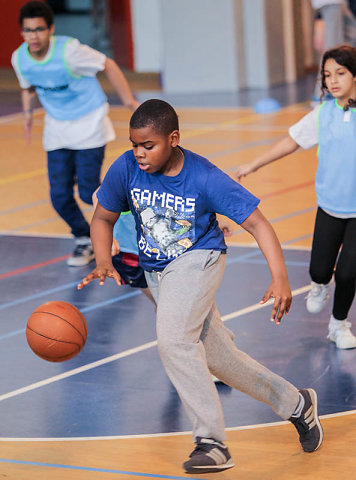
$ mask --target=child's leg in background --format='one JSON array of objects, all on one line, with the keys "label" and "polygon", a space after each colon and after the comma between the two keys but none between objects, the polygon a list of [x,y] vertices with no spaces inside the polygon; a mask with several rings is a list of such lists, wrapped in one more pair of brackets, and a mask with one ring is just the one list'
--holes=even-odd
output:
[{"label": "child's leg in background", "polygon": [[323,19],[325,23],[325,50],[341,44],[345,42],[345,34],[344,15],[343,6],[336,3],[331,5],[326,5],[321,8],[321,14]]},{"label": "child's leg in background", "polygon": [[146,288],[141,288],[141,292],[152,302],[155,304],[155,301],[149,288],[148,287]]},{"label": "child's leg in background", "polygon": [[332,277],[338,253],[343,240],[344,230],[344,225],[343,220],[330,216],[319,207],[316,216],[312,246],[309,272],[312,280],[318,284],[328,284]]},{"label": "child's leg in background", "polygon": [[76,237],[90,236],[90,228],[88,223],[84,217],[75,199],[73,190],[74,186],[76,173],[75,166],[75,151],[67,149],[61,149],[47,152],[48,162],[48,172],[50,187],[50,194],[53,207],[65,222],[70,226],[72,234]]},{"label": "child's leg in background", "polygon": [[352,218],[344,220],[345,224],[342,249],[341,249],[335,272],[335,289],[333,311],[333,317],[338,320],[343,320],[347,318],[349,310],[350,309],[355,296],[356,282],[356,218]]},{"label": "child's leg in background", "polygon": [[157,332],[159,351],[167,373],[178,392],[192,421],[194,437],[214,438],[220,441],[225,439],[224,424],[220,401],[209,369],[233,387],[269,404],[284,418],[289,418],[298,404],[299,396],[297,389],[287,381],[267,370],[244,353],[239,351],[233,343],[230,332],[223,326],[216,308],[214,298],[223,274],[225,263],[225,256],[216,251],[196,250],[185,254],[179,257],[166,267],[159,281],[159,276],[153,272],[146,275],[151,292],[158,302],[157,317]]},{"label": "child's leg in background", "polygon": [[341,245],[342,246],[335,273],[335,288],[333,312],[333,317],[339,320],[344,320],[347,316],[355,295],[356,271],[356,218],[344,219],[334,217],[329,215],[320,208],[318,209],[315,225],[310,265],[310,274],[313,281],[319,284],[326,284],[330,282]]},{"label": "child's leg in background", "polygon": [[101,147],[75,151],[75,165],[78,188],[79,195],[82,201],[92,206],[92,196],[94,192],[100,185],[100,174],[105,152],[105,146]]},{"label": "child's leg in background", "polygon": [[124,252],[120,252],[119,254],[112,256],[112,261],[114,267],[120,275],[124,283],[134,288],[139,288],[144,295],[156,306],[155,301],[148,287],[143,269],[139,265],[139,259],[137,255],[130,253]]}]

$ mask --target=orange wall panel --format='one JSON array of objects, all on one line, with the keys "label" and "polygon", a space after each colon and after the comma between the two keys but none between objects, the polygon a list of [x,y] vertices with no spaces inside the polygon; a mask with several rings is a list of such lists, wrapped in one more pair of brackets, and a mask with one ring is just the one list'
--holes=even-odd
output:
[{"label": "orange wall panel", "polygon": [[134,67],[134,57],[132,33],[131,10],[130,0],[109,0],[108,4],[110,27],[109,27],[112,45],[113,56],[120,66],[120,67],[132,70]]}]

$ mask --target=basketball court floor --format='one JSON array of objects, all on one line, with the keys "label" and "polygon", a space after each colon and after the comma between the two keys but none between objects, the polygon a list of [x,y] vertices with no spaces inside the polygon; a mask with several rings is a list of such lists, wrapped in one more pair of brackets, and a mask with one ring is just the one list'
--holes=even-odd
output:
[{"label": "basketball court floor", "polygon": [[[178,479],[195,477],[183,473],[181,465],[193,448],[189,422],[178,397],[163,369],[156,348],[155,315],[152,303],[137,290],[108,281],[103,288],[94,283],[79,292],[75,286],[93,267],[69,268],[65,262],[74,247],[65,225],[57,216],[49,203],[45,156],[41,146],[43,110],[36,111],[32,143],[27,147],[22,136],[22,118],[13,104],[0,118],[0,192],[1,196],[0,215],[0,477],[13,480],[72,479]],[[249,176],[242,183],[261,199],[260,209],[272,223],[282,244],[294,297],[290,314],[279,327],[269,322],[271,306],[260,306],[259,302],[270,281],[266,262],[249,235],[235,224],[230,238],[225,275],[217,295],[217,303],[226,326],[233,331],[238,347],[297,386],[315,388],[319,397],[319,409],[325,434],[324,445],[314,454],[303,453],[293,426],[277,417],[270,408],[223,384],[217,384],[224,411],[228,437],[227,443],[237,467],[221,473],[201,475],[201,479],[282,480],[352,478],[356,465],[354,450],[356,439],[356,350],[340,351],[326,339],[331,301],[324,312],[312,316],[305,309],[305,296],[309,289],[308,265],[315,212],[314,178],[316,167],[316,154],[314,150],[300,151]],[[257,99],[253,92],[231,96],[167,98],[177,109],[180,118],[183,146],[207,157],[222,169],[232,175],[238,164],[249,161],[286,133],[288,128],[309,110],[307,103],[299,103],[305,93],[303,84],[299,90],[275,92],[283,106],[277,113],[256,115],[251,107]],[[25,330],[28,317],[37,306],[49,300],[61,300],[73,303],[84,313],[88,324],[88,340],[78,357],[63,363],[49,363],[35,356],[26,343]],[[127,127],[130,113],[121,106],[113,106],[110,113],[118,136],[107,148],[104,172],[121,153],[130,147]],[[161,92],[139,92],[141,99],[163,97]],[[349,319],[355,323],[356,309],[354,304]],[[89,220],[92,208],[83,205]]]}]

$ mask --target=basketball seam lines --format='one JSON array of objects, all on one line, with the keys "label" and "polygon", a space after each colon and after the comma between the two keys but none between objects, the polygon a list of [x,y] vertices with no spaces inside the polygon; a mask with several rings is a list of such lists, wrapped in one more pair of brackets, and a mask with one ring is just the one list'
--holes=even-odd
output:
[{"label": "basketball seam lines", "polygon": [[32,314],[32,315],[37,314],[41,314],[43,313],[54,316],[61,319],[62,320],[72,327],[73,329],[77,331],[82,338],[82,339],[85,344],[86,339],[84,338],[82,334],[74,325],[64,318],[58,315],[51,312],[43,311],[34,311]]},{"label": "basketball seam lines", "polygon": [[58,342],[63,343],[74,345],[80,348],[81,350],[81,346],[77,343],[64,340],[62,340],[51,337],[48,336],[38,332],[30,327],[27,326],[27,329],[36,334],[44,338]]}]

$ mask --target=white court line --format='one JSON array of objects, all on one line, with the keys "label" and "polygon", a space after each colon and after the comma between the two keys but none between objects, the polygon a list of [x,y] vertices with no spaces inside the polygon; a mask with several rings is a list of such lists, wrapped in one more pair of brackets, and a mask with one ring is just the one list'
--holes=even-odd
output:
[{"label": "white court line", "polygon": [[72,239],[73,241],[73,237],[71,234],[49,233],[38,233],[32,232],[34,233],[7,231],[0,231],[0,236],[7,236],[22,237],[49,238]]},{"label": "white court line", "polygon": [[[0,396],[0,401],[49,384],[76,374],[116,360],[153,347],[157,345],[157,341],[153,341],[106,358],[50,378],[11,392],[7,394]],[[110,440],[131,439],[191,435],[192,431],[184,431],[182,432],[174,432],[149,434],[111,436],[83,437],[64,437],[58,438],[54,437],[44,438],[7,438],[9,437],[0,438],[0,442],[49,442],[53,441],[58,442],[83,441]],[[223,322],[265,307],[272,304],[273,299],[263,304],[255,304],[222,317]],[[228,431],[238,431],[280,426],[289,424],[288,420],[276,422],[235,427],[229,427],[225,429]],[[320,419],[326,419],[339,417],[356,414],[356,410],[341,412],[320,416]],[[292,291],[293,297],[302,294],[310,290],[310,285],[308,285]]]},{"label": "white court line", "polygon": [[[259,248],[256,242],[247,243],[243,243],[235,241],[229,241],[229,237],[225,237],[225,241],[226,241],[228,248],[229,246],[236,247],[255,248]],[[282,246],[282,250],[294,250],[311,251],[311,247],[309,246],[304,246],[290,245],[288,244],[286,245],[282,243],[281,246]]]},{"label": "white court line", "polygon": [[[136,439],[179,436],[192,435],[192,431],[184,431],[180,432],[170,432],[150,434],[125,435],[113,436],[82,437],[51,437],[45,438],[41,437],[37,438],[15,438],[11,437],[5,438],[0,438],[0,442],[63,442],[80,441],[113,440]],[[243,426],[225,428],[226,431],[238,431],[258,429],[263,428],[276,427],[286,425],[290,425],[290,421],[276,421],[278,422],[273,422],[261,424],[255,424]],[[356,410],[352,410],[350,411],[340,412],[318,416],[322,420],[352,415],[356,414]]]},{"label": "white court line", "polygon": [[[148,349],[157,346],[157,340],[143,344],[143,345],[129,349],[122,352],[102,359],[63,373],[49,378],[9,392],[0,396],[0,401],[8,399],[28,392],[66,378],[95,368],[103,365]],[[222,321],[227,321],[266,307],[273,303],[273,298],[264,304],[258,303],[223,316]],[[302,294],[310,290],[311,286],[308,285],[292,291],[292,295],[295,296]]]}]

